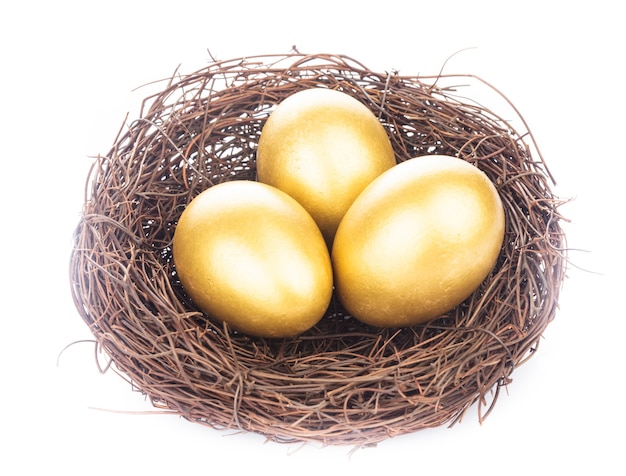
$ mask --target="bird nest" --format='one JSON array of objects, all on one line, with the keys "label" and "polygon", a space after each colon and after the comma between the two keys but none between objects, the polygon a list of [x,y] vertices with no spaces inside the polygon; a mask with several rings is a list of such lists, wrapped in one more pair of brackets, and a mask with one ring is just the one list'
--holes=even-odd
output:
[{"label": "bird nest", "polygon": [[[294,53],[215,61],[191,75],[174,74],[159,92],[144,99],[138,119],[123,126],[108,153],[96,159],[88,180],[84,208],[77,227],[70,265],[71,289],[76,307],[112,366],[150,399],[155,407],[214,428],[247,430],[281,442],[315,441],[324,444],[371,445],[397,435],[458,422],[471,407],[476,408],[480,422],[490,413],[502,388],[512,382],[512,372],[535,353],[543,332],[554,317],[565,271],[564,234],[560,226],[559,201],[551,191],[553,181],[529,131],[518,132],[509,121],[459,94],[462,88],[490,85],[471,75],[404,76],[396,72],[376,72],[343,55],[306,55]],[[371,109],[387,131],[399,162],[429,153],[460,156],[484,171],[496,186],[505,207],[506,227],[504,243],[494,270],[464,303],[429,323],[401,329],[376,329],[355,321],[334,298],[324,318],[307,333],[288,339],[255,338],[238,333],[204,315],[188,298],[178,279],[172,257],[172,240],[177,221],[187,204],[202,191],[225,180],[256,180],[255,155],[263,124],[276,105],[292,93],[312,87],[334,88],[353,96]],[[470,82],[470,86],[454,85],[454,81]]]}]

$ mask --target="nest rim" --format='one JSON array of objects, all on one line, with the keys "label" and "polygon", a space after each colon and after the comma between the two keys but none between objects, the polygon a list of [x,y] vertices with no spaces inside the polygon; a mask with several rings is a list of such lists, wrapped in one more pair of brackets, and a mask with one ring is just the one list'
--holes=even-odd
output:
[{"label": "nest rim", "polygon": [[[445,85],[446,80],[472,79],[505,97],[490,84],[472,75],[415,76],[373,71],[346,55],[292,53],[221,60],[188,75],[173,74],[164,88],[144,100],[138,119],[121,128],[108,154],[97,158],[87,179],[84,209],[75,232],[70,267],[71,289],[76,308],[112,364],[159,408],[213,428],[251,431],[278,442],[316,441],[336,445],[370,446],[394,436],[456,423],[476,404],[480,422],[493,410],[501,388],[511,383],[513,371],[535,354],[542,334],[555,315],[565,271],[565,236],[559,224],[561,200],[551,192],[554,180],[522,116],[508,100],[526,130],[520,133],[508,122],[485,107],[460,97],[457,86]],[[505,244],[493,272],[465,303],[429,323],[402,329],[374,329],[352,319],[334,297],[321,323],[302,335],[287,339],[252,338],[235,332],[203,315],[189,300],[176,277],[170,248],[177,217],[191,199],[204,189],[225,180],[255,180],[255,148],[263,123],[278,102],[293,92],[309,87],[334,87],[358,98],[377,115],[388,132],[399,162],[426,153],[455,155],[473,163],[492,179],[504,203],[507,224]]]}]

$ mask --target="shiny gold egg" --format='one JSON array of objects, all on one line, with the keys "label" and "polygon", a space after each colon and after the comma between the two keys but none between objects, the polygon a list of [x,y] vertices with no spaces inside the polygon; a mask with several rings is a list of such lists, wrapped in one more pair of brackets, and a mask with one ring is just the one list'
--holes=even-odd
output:
[{"label": "shiny gold egg", "polygon": [[173,254],[176,272],[184,289],[194,303],[209,316],[230,325],[234,329],[253,336],[270,337],[285,337],[297,335],[313,327],[324,315],[332,296],[333,280],[329,252],[322,235],[314,220],[296,200],[276,188],[253,181],[232,181],[216,185],[204,191],[191,201],[182,214],[176,227],[173,242]]},{"label": "shiny gold egg", "polygon": [[314,88],[297,92],[283,100],[269,116],[262,130],[257,149],[257,172],[259,181],[277,187],[295,198],[313,216],[330,247],[337,227],[345,212],[362,190],[376,177],[396,164],[394,153],[388,135],[378,119],[365,105],[346,93],[324,88]]},{"label": "shiny gold egg", "polygon": [[359,196],[346,213],[337,230],[332,251],[332,261],[338,298],[354,317],[368,324],[383,327],[402,327],[426,322],[452,309],[466,299],[481,283],[494,267],[503,242],[505,221],[503,206],[495,186],[481,170],[466,161],[451,156],[425,156],[402,162],[375,179]]}]

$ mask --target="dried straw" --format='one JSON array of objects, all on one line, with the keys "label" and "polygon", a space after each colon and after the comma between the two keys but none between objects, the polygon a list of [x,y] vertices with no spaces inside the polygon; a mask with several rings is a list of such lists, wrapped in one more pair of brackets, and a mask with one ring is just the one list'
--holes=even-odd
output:
[{"label": "dried straw", "polygon": [[[443,85],[460,80],[490,86],[472,75],[403,76],[396,72],[375,73],[349,57],[337,55],[305,55],[295,52],[284,55],[271,55],[214,62],[191,75],[174,75],[161,92],[145,99],[138,119],[123,127],[107,155],[97,159],[89,179],[83,213],[75,233],[75,243],[70,265],[71,287],[77,309],[115,368],[156,406],[213,428],[250,430],[278,442],[316,441],[325,444],[368,446],[393,436],[458,422],[470,407],[476,406],[480,422],[491,412],[501,388],[512,382],[512,372],[535,353],[544,330],[554,317],[565,270],[564,235],[560,226],[559,201],[550,190],[552,180],[529,132],[519,133],[503,118],[458,94],[459,87]],[[495,183],[504,203],[507,223],[505,243],[494,271],[468,300],[431,323],[410,328],[379,330],[357,323],[334,300],[322,322],[308,333],[295,338],[280,340],[249,338],[212,321],[192,305],[177,279],[171,253],[172,234],[182,210],[201,190],[226,180],[255,179],[255,151],[264,121],[278,102],[298,90],[320,86],[343,90],[369,106],[387,130],[399,161],[426,154],[455,154],[482,169]]]}]

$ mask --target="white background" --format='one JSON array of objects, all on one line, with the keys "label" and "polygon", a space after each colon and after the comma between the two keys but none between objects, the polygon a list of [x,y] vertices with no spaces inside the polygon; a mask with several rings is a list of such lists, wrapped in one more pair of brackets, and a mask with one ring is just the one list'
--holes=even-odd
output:
[{"label": "white background", "polygon": [[[0,180],[2,284],[0,290],[0,474],[137,474],[152,475],[237,473],[272,474],[390,474],[402,472],[448,474],[625,474],[623,389],[624,367],[624,235],[616,228],[623,220],[623,165],[626,153],[623,16],[618,1],[566,2],[405,1],[383,2],[325,1],[308,2],[236,1],[61,2],[5,2],[0,9],[0,95]],[[221,59],[257,54],[288,52],[294,44],[304,53],[346,53],[376,70],[396,70],[408,74],[436,74],[450,55],[464,49],[447,63],[446,73],[473,73],[495,84],[516,104],[526,118],[557,181],[556,194],[574,200],[560,210],[572,220],[566,226],[572,264],[562,292],[560,312],[546,332],[537,355],[513,374],[514,381],[481,427],[473,410],[460,425],[398,437],[349,456],[346,447],[290,446],[267,443],[259,436],[214,431],[172,416],[150,414],[152,407],[113,371],[103,375],[96,369],[93,344],[75,344],[58,356],[67,344],[91,337],[73,306],[69,291],[68,264],[72,233],[82,207],[84,182],[93,156],[108,150],[127,112],[135,113],[145,95],[137,86],[171,75],[179,64],[186,73],[203,67],[209,60],[208,50]]]}]

